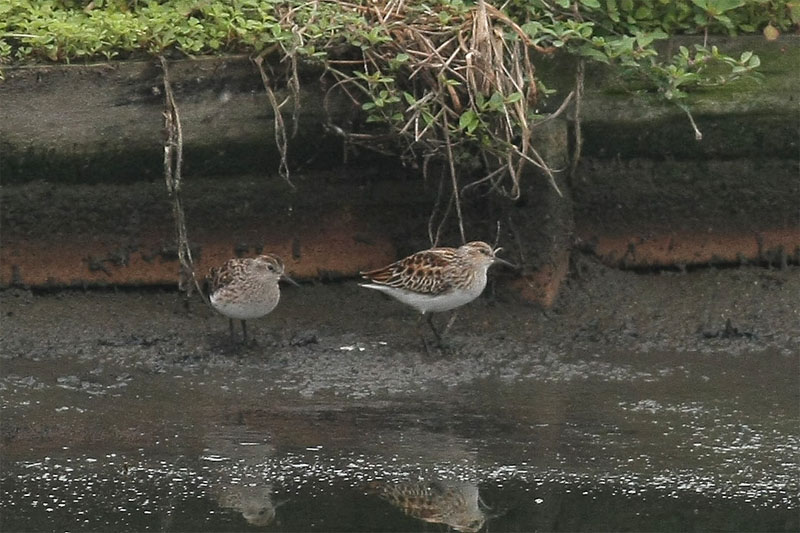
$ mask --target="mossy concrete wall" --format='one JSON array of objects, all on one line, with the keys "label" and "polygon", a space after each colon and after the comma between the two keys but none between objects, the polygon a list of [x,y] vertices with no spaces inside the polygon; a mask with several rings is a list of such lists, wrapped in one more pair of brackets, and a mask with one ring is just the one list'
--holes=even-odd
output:
[{"label": "mossy concrete wall", "polygon": [[[157,61],[136,61],[88,65],[63,65],[4,68],[5,80],[0,81],[0,108],[3,118],[0,128],[0,170],[5,184],[29,182],[40,178],[53,183],[124,183],[160,179],[163,173],[164,109],[163,72]],[[277,149],[274,136],[274,116],[256,66],[245,57],[222,57],[170,62],[170,74],[174,95],[179,105],[185,145],[185,170],[188,175],[229,175],[262,172],[267,175],[276,173]],[[326,109],[320,96],[325,89],[309,71],[306,90],[301,92],[298,134],[292,150],[295,161],[304,163],[311,158],[320,159],[323,167],[341,154],[341,142],[319,143],[323,135],[323,117],[328,109],[335,120],[354,112],[341,97],[330,98]],[[278,100],[282,101],[289,95],[285,89],[276,89]]]},{"label": "mossy concrete wall", "polygon": [[[578,244],[610,264],[625,267],[680,266],[755,262],[781,264],[800,261],[800,71],[800,36],[789,36],[770,42],[759,36],[709,41],[734,57],[749,49],[761,58],[762,80],[745,80],[723,87],[692,92],[688,103],[703,139],[696,140],[688,118],[677,106],[656,100],[651,94],[626,92],[615,71],[595,66],[586,71],[582,120],[583,142],[580,164],[572,183]],[[563,93],[574,83],[572,72],[560,58],[543,58],[537,71]],[[702,42],[702,38],[684,38],[664,45],[676,52],[679,45],[691,47]]]},{"label": "mossy concrete wall", "polygon": [[[619,267],[647,267],[766,262],[781,264],[800,261],[800,191],[797,88],[800,42],[796,36],[773,42],[754,37],[717,43],[728,52],[750,49],[761,56],[764,79],[697,94],[690,103],[704,140],[696,141],[685,115],[677,107],[624,91],[610,69],[588,69],[581,122],[584,138],[581,162],[571,180],[565,171],[555,176],[565,196],[558,196],[543,177],[533,172],[524,179],[522,197],[518,202],[487,201],[485,197],[464,196],[467,238],[493,240],[499,219],[502,243],[509,257],[525,267],[512,286],[530,299],[551,303],[567,270],[570,247],[576,245]],[[268,249],[286,257],[290,272],[299,277],[351,276],[428,244],[429,218],[436,200],[439,181],[425,183],[418,169],[402,168],[396,160],[350,152],[345,162],[343,141],[324,127],[327,120],[348,126],[359,108],[336,94],[323,103],[327,89],[314,74],[305,79],[297,138],[290,142],[293,187],[277,175],[278,155],[274,139],[274,119],[257,69],[248,59],[228,57],[177,61],[170,68],[183,126],[185,147],[184,188],[189,234],[201,271],[233,255]],[[3,183],[0,285],[174,284],[177,272],[171,213],[163,181],[163,91],[160,67],[151,61],[84,66],[43,66],[5,69],[0,88],[0,177]],[[536,129],[537,142],[556,168],[567,169],[575,116]],[[574,84],[574,61],[561,57],[538,58],[537,73],[564,96]],[[459,239],[455,224],[447,224],[441,242],[454,245]]]}]

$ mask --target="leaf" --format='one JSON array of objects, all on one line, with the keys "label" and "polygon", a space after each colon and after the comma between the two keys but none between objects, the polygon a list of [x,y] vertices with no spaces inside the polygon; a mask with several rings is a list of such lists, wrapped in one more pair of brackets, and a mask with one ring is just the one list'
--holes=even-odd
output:
[{"label": "leaf", "polygon": [[496,110],[502,109],[504,100],[503,95],[499,92],[494,92],[490,98],[488,104],[489,108]]},{"label": "leaf", "polygon": [[725,27],[729,29],[733,29],[733,24],[729,17],[721,14],[714,17],[718,22],[722,23]]},{"label": "leaf", "polygon": [[794,24],[800,23],[800,1],[790,1],[785,4],[789,12],[789,16],[791,20]]},{"label": "leaf", "polygon": [[780,31],[776,28],[770,23],[764,28],[763,33],[764,37],[769,41],[773,41],[777,39],[780,35]]},{"label": "leaf", "polygon": [[617,0],[606,0],[606,10],[609,17],[613,22],[618,23],[620,22],[619,11],[617,5]]},{"label": "leaf", "polygon": [[597,0],[580,0],[580,3],[585,6],[592,9],[597,9],[601,8],[601,3]]},{"label": "leaf", "polygon": [[707,0],[709,11],[712,11],[716,14],[720,14],[730,10],[735,9],[744,5],[746,1],[742,0]]},{"label": "leaf", "polygon": [[522,25],[521,28],[528,36],[532,37],[536,37],[542,29],[542,24],[536,21],[529,21]]},{"label": "leaf", "polygon": [[670,38],[670,35],[664,31],[660,29],[656,29],[649,33],[655,40],[661,40]]},{"label": "leaf", "polygon": [[609,59],[607,55],[601,51],[591,46],[591,45],[586,44],[578,48],[578,53],[582,56],[591,58],[599,61],[604,63],[608,63]]}]

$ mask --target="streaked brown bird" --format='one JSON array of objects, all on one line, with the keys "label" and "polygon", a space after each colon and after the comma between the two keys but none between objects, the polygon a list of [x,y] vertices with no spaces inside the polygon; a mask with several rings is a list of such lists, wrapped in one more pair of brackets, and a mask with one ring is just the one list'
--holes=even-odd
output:
[{"label": "streaked brown bird", "polygon": [[429,481],[390,483],[381,483],[373,482],[368,485],[368,491],[377,495],[402,510],[406,514],[426,522],[444,524],[459,532],[468,533],[478,532],[486,522],[487,516],[481,507],[478,488],[475,484],[463,481],[437,481]]},{"label": "streaked brown bird", "polygon": [[293,280],[284,274],[284,263],[277,255],[265,254],[252,258],[232,258],[220,267],[211,269],[208,278],[210,303],[214,308],[229,319],[231,339],[235,342],[234,319],[241,320],[244,342],[247,342],[246,320],[263,317],[275,309],[280,299],[279,281],[283,279],[297,286]]},{"label": "streaked brown bird", "polygon": [[440,344],[443,339],[433,324],[431,313],[447,311],[460,307],[476,299],[486,287],[488,267],[497,263],[514,266],[496,255],[502,248],[493,249],[487,242],[473,241],[458,248],[440,247],[420,251],[382,268],[360,273],[369,283],[361,283],[362,287],[378,290],[414,308],[427,318],[428,323]]}]

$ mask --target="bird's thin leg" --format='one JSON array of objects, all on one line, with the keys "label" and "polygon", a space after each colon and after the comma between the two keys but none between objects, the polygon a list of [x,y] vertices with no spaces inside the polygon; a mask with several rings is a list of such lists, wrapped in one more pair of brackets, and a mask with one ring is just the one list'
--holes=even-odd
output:
[{"label": "bird's thin leg", "polygon": [[435,336],[438,344],[441,346],[442,344],[442,338],[440,334],[437,330],[434,324],[433,319],[433,314],[428,312],[427,317],[427,322]]},{"label": "bird's thin leg", "polygon": [[229,318],[229,326],[231,341],[234,345],[235,343],[235,335],[234,322],[232,318]]},{"label": "bird's thin leg", "polygon": [[246,325],[246,321],[245,320],[241,320],[241,324],[243,333],[244,340],[244,344],[247,344],[248,340]]},{"label": "bird's thin leg", "polygon": [[450,328],[451,328],[455,321],[458,315],[458,310],[453,310],[451,316],[446,325],[442,333],[442,337],[446,336]]},{"label": "bird's thin leg", "polygon": [[427,339],[426,338],[425,333],[422,328],[422,323],[425,318],[425,314],[421,314],[417,320],[417,331],[424,348],[426,355],[430,356],[430,351]]},{"label": "bird's thin leg", "polygon": [[431,351],[427,340],[423,334],[420,334],[420,339],[421,339],[426,356],[430,357],[431,355]]}]

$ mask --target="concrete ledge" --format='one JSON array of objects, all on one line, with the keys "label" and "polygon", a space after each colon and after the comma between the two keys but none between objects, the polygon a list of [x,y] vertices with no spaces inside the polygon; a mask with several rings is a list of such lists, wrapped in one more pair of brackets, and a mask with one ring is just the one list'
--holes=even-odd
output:
[{"label": "concrete ledge", "polygon": [[[0,109],[3,119],[0,123],[0,170],[6,183],[42,179],[71,183],[125,183],[159,178],[163,171],[163,72],[156,61],[125,61],[88,65],[64,65],[4,67],[5,80],[0,81]],[[170,76],[183,127],[186,172],[206,175],[263,172],[268,175],[276,172],[278,155],[274,135],[274,116],[257,69],[246,56],[222,56],[170,62]],[[324,165],[341,157],[341,142],[333,137],[324,142],[322,97],[325,89],[312,71],[308,73],[301,96],[298,135],[292,145],[293,161],[305,163],[314,158]],[[334,117],[349,116],[354,110],[339,96],[331,95],[328,109]],[[289,95],[284,87],[274,87],[280,102]],[[291,126],[290,111],[286,119]]]},{"label": "concrete ledge", "polygon": [[[418,181],[417,200],[405,200],[388,207],[383,200],[397,191],[388,184],[374,193],[353,181],[333,184],[334,175],[317,174],[315,183],[303,184],[293,192],[283,180],[254,177],[234,180],[210,179],[186,179],[183,192],[188,234],[198,276],[204,276],[210,268],[238,255],[253,255],[265,250],[282,256],[290,273],[299,279],[349,277],[366,268],[379,266],[395,259],[396,251],[385,223],[427,197]],[[36,286],[85,286],[98,285],[175,284],[179,269],[171,207],[163,184],[57,186],[41,183],[6,187],[3,191],[3,244],[0,248],[0,285],[17,284]]]},{"label": "concrete ledge", "polygon": [[800,228],[788,228],[766,229],[750,234],[736,232],[722,233],[711,231],[706,233],[684,232],[623,234],[615,235],[602,233],[593,228],[578,225],[577,235],[580,240],[580,247],[593,253],[608,265],[623,268],[641,268],[701,265],[762,264],[783,267],[790,263],[800,264]]},{"label": "concrete ledge", "polygon": [[[127,286],[146,285],[176,285],[179,269],[170,226],[161,233],[122,239],[113,235],[97,235],[85,242],[75,239],[57,243],[4,241],[0,254],[0,286],[17,285],[39,287],[81,287],[111,285]],[[286,234],[273,234],[269,237],[251,227],[238,235],[242,238],[249,234],[248,244],[233,245],[227,235],[198,234],[201,244],[193,250],[197,275],[202,279],[211,267],[220,265],[230,258],[238,255],[251,256],[263,252],[277,253],[285,261],[288,273],[298,279],[355,277],[360,270],[379,267],[396,259],[395,247],[385,235],[371,235],[363,220],[358,220],[345,214],[337,218],[331,213],[316,224],[303,225]]]}]

